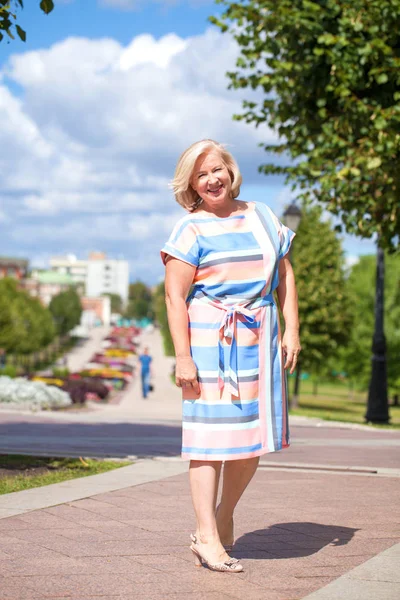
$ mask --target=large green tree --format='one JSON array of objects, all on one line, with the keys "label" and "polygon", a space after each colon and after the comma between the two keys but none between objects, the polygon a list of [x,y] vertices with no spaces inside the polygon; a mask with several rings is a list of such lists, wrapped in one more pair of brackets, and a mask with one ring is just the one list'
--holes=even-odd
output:
[{"label": "large green tree", "polygon": [[125,315],[128,318],[142,319],[145,318],[153,318],[152,299],[152,293],[146,284],[140,281],[137,281],[129,285],[129,293],[128,306]]},{"label": "large green tree", "polygon": [[321,220],[321,209],[317,207],[305,209],[293,245],[292,258],[297,284],[299,300],[300,334],[302,349],[296,373],[296,388],[292,404],[296,404],[299,391],[300,372],[306,370],[317,376],[323,373],[327,364],[338,357],[341,346],[349,340],[351,330],[352,316],[351,304],[346,290],[344,260],[340,241],[330,222]]},{"label": "large green tree", "polygon": [[[8,35],[9,38],[14,39],[14,28],[16,33],[22,41],[26,42],[26,32],[18,23],[18,11],[24,7],[24,3],[23,0],[0,0],[0,42],[4,37],[4,33]],[[54,6],[53,0],[37,0],[40,7],[45,14],[49,14],[53,10]]]},{"label": "large green tree", "polygon": [[164,282],[160,282],[156,288],[153,297],[153,308],[156,320],[159,326],[163,340],[165,354],[168,356],[173,356],[175,355],[173,343],[169,328],[165,298],[165,286]]},{"label": "large green tree", "polygon": [[28,354],[44,348],[54,339],[55,331],[52,315],[48,309],[42,306],[38,299],[33,298],[24,290],[19,289],[16,280],[7,278],[0,281],[0,346],[9,352],[20,354]]},{"label": "large green tree", "polygon": [[244,104],[244,111],[238,118],[256,126],[267,125],[279,136],[279,142],[263,145],[267,152],[281,155],[281,166],[275,160],[259,168],[266,174],[284,174],[286,179],[302,189],[304,198],[313,197],[334,214],[339,216],[346,231],[369,239],[376,232],[381,246],[392,250],[397,246],[400,232],[400,76],[400,0],[245,0],[236,1],[217,0],[226,7],[223,17],[211,20],[224,31],[230,30],[238,43],[239,54],[237,70],[228,74],[233,88],[251,88],[262,93]]},{"label": "large green tree", "polygon": [[80,299],[75,289],[71,287],[71,288],[53,297],[49,305],[49,309],[53,316],[58,333],[62,335],[69,333],[80,321],[82,310]]}]

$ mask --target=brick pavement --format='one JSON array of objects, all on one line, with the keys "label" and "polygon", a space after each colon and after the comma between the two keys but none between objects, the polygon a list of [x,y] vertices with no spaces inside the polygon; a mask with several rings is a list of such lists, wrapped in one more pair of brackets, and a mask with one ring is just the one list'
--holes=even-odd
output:
[{"label": "brick pavement", "polygon": [[[314,599],[334,600],[345,596],[347,600],[386,600],[400,597],[399,577],[390,579],[382,550],[395,547],[400,539],[400,510],[398,501],[400,477],[400,432],[325,426],[317,427],[315,422],[292,419],[292,447],[284,452],[262,457],[262,464],[237,510],[235,555],[244,560],[244,574],[226,575],[195,568],[189,549],[189,533],[194,527],[187,474],[165,478],[165,468],[161,463],[158,481],[125,487],[101,494],[90,492],[90,478],[86,478],[81,500],[67,502],[49,497],[47,508],[0,519],[0,600],[40,599],[165,600],[226,600],[231,599],[296,600],[315,592]],[[180,428],[175,419],[180,409],[176,391],[166,377],[170,366],[163,363],[159,369],[155,395],[148,403],[128,394],[117,410],[75,415],[25,415],[1,414],[0,435],[6,451],[27,443],[33,452],[41,448],[47,453],[65,442],[73,451],[93,450],[94,455],[108,454],[175,455],[180,449]],[[352,582],[339,583],[358,565],[362,565],[363,591],[361,596]],[[379,566],[373,576],[366,573],[371,557]],[[349,467],[360,467],[365,473],[340,472]]]},{"label": "brick pavement", "polygon": [[399,479],[395,477],[317,472],[290,472],[260,468],[237,510],[235,556],[244,560],[245,573],[236,575],[226,575],[195,568],[188,546],[193,520],[187,475],[179,475],[8,518],[0,519],[0,600],[39,599],[60,599],[81,600],[93,598],[120,600],[185,600],[189,597],[200,600],[246,599],[251,600],[295,600],[321,588],[400,540]]}]

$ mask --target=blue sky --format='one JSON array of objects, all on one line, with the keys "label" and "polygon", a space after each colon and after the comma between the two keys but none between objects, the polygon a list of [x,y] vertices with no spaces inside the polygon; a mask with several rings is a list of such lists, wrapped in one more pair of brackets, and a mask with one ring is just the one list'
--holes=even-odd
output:
[{"label": "blue sky", "polygon": [[[123,256],[129,260],[132,279],[140,278],[151,284],[159,280],[164,273],[157,251],[182,213],[167,187],[178,156],[193,141],[207,136],[227,143],[239,162],[244,178],[241,199],[266,201],[279,216],[292,196],[280,178],[267,178],[257,173],[257,167],[266,158],[258,146],[259,142],[274,139],[270,131],[231,121],[231,114],[239,112],[243,96],[238,92],[228,91],[225,73],[234,66],[238,50],[229,35],[222,35],[206,19],[222,9],[210,0],[59,0],[52,14],[45,16],[38,7],[39,1],[30,0],[19,16],[19,22],[27,31],[27,42],[0,43],[1,68],[0,103],[3,120],[0,131],[2,183],[0,201],[0,254],[27,257],[34,266],[47,267],[50,256],[71,253],[85,258],[91,249],[103,250],[113,257]],[[360,254],[374,252],[374,244],[345,236],[344,245],[349,263]]]}]

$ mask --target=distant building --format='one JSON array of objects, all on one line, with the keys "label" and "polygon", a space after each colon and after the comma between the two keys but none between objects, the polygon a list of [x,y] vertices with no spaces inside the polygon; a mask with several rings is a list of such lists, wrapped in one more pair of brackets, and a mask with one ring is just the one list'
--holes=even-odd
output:
[{"label": "distant building", "polygon": [[24,259],[9,257],[0,257],[0,278],[11,277],[20,280],[24,279],[27,276],[29,264],[28,260]]},{"label": "distant building", "polygon": [[82,297],[81,301],[83,312],[81,318],[81,325],[85,327],[90,328],[94,326],[99,322],[106,326],[110,325],[111,319],[111,302],[110,297],[104,296],[102,297],[93,298],[87,297]]},{"label": "distant building", "polygon": [[75,283],[80,284],[86,284],[87,268],[87,261],[83,260],[78,260],[76,256],[70,253],[69,255],[57,257],[50,258],[50,267],[53,271],[57,271],[59,273],[68,275],[72,278]]},{"label": "distant building", "polygon": [[122,299],[125,306],[128,300],[129,286],[129,267],[128,262],[123,260],[102,259],[88,260],[86,287],[86,295],[90,297],[95,297],[100,296],[106,293],[111,293],[118,294]]},{"label": "distant building", "polygon": [[50,259],[51,270],[70,275],[76,283],[84,283],[85,287],[85,296],[94,298],[101,296],[106,293],[118,294],[122,299],[123,303],[126,305],[128,300],[129,286],[129,265],[128,261],[117,259],[108,259],[104,253],[100,252],[92,252],[89,256],[88,260],[78,260],[75,255],[69,255],[61,257],[54,257]]},{"label": "distant building", "polygon": [[45,306],[49,305],[53,297],[75,285],[73,278],[70,275],[53,271],[33,271],[31,277],[23,282],[23,286],[33,297],[37,297]]}]

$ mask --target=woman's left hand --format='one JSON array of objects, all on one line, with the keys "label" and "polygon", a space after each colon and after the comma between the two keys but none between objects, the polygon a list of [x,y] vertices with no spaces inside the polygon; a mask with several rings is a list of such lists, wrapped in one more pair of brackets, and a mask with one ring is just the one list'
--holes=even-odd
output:
[{"label": "woman's left hand", "polygon": [[294,373],[301,348],[299,334],[299,330],[296,328],[292,329],[290,328],[286,328],[283,336],[282,343],[282,347],[284,355],[285,360],[284,369],[290,369],[290,374]]}]

